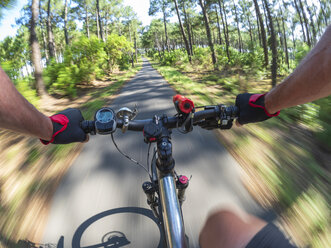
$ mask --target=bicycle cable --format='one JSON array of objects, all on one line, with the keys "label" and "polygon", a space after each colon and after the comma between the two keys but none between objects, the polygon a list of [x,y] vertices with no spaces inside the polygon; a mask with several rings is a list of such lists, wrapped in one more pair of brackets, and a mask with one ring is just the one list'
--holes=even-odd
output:
[{"label": "bicycle cable", "polygon": [[149,164],[149,160],[150,152],[151,144],[150,142],[148,148],[147,161],[147,168],[149,173],[149,168],[150,168]]},{"label": "bicycle cable", "polygon": [[[137,165],[138,165],[144,169],[151,179],[151,176],[149,172],[145,167],[146,166],[144,166],[137,161],[126,154],[120,150],[115,141],[113,135],[113,133],[111,133],[111,138],[116,148],[120,153],[121,154]],[[150,149],[150,146],[149,147]]]}]

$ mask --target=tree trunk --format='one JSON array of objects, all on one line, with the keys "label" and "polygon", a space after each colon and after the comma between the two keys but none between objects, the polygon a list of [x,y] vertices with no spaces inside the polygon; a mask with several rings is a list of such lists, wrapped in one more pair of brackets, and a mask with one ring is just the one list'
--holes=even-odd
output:
[{"label": "tree trunk", "polygon": [[[44,51],[46,60],[46,64],[48,64],[49,60],[47,45],[47,40],[45,32],[45,25],[44,20],[41,14],[41,11],[39,11],[39,19],[41,30],[42,44]],[[41,3],[39,0],[39,9],[41,9]]]},{"label": "tree trunk", "polygon": [[194,35],[194,33],[192,25],[190,25],[190,29],[192,37],[192,42],[191,47],[193,48],[194,47],[196,43]]},{"label": "tree trunk", "polygon": [[[99,22],[98,13],[96,9],[96,21],[97,31],[97,35],[98,39],[100,39],[100,35]],[[120,35],[120,32],[119,33]]]},{"label": "tree trunk", "polygon": [[188,36],[188,39],[190,51],[191,55],[193,55],[192,39],[191,34],[190,26],[187,13],[186,12],[185,2],[183,1],[182,0],[182,5],[184,16],[184,20]]},{"label": "tree trunk", "polygon": [[239,21],[238,17],[236,4],[235,4],[233,0],[232,1],[234,6],[235,16],[236,21],[237,25],[238,38],[239,50],[240,54],[242,51],[242,41],[240,29],[239,25]]},{"label": "tree trunk", "polygon": [[280,26],[279,19],[277,16],[275,19],[276,20],[277,28],[278,29],[277,32],[274,32],[278,34],[277,36],[279,36],[280,44],[280,45],[283,49],[284,42],[283,41],[283,34]]},{"label": "tree trunk", "polygon": [[250,47],[253,47],[253,38],[255,42],[256,41],[255,36],[256,35],[253,35],[252,29],[252,25],[249,12],[250,10],[247,9],[247,4],[246,2],[242,2],[243,4],[242,9],[243,7],[243,15],[247,17],[249,33],[250,37],[250,41],[251,43]]},{"label": "tree trunk", "polygon": [[287,40],[286,34],[285,23],[284,17],[282,15],[282,26],[284,37],[284,44],[285,48],[284,46],[285,52],[285,58],[288,69],[290,68],[289,65],[289,57],[288,53]]},{"label": "tree trunk", "polygon": [[136,38],[137,34],[135,30],[134,35],[134,42],[135,56],[135,60],[137,64],[138,62],[137,56],[138,58],[137,49],[137,36]]},{"label": "tree trunk", "polygon": [[271,13],[267,0],[263,0],[265,4],[265,6],[269,20],[270,30],[271,38],[270,36],[271,41],[272,59],[271,71],[272,75],[272,87],[274,87],[276,86],[277,76],[277,50],[276,37],[274,29],[273,21]]},{"label": "tree trunk", "polygon": [[266,23],[267,35],[267,36],[270,35],[270,26],[267,20],[268,20],[267,13],[265,5],[265,3],[266,2],[262,1],[262,6],[264,11],[263,11],[265,23]]},{"label": "tree trunk", "polygon": [[47,24],[48,40],[48,44],[50,59],[55,57],[55,47],[53,34],[51,24],[51,15],[50,11],[51,7],[51,0],[48,0],[47,20]]},{"label": "tree trunk", "polygon": [[259,21],[261,34],[262,42],[264,53],[264,58],[265,64],[264,62],[265,67],[267,67],[269,63],[268,56],[268,51],[267,44],[266,35],[262,18],[259,7],[257,1],[258,0],[253,0],[254,2],[255,9],[256,13],[257,16]]},{"label": "tree trunk", "polygon": [[295,33],[295,26],[293,25],[291,26],[292,38],[293,46],[294,52],[296,49],[296,41],[294,33]]},{"label": "tree trunk", "polygon": [[90,38],[89,25],[89,19],[87,5],[85,0],[85,21],[86,29],[87,37]]},{"label": "tree trunk", "polygon": [[187,29],[188,28],[189,39],[190,45],[189,43],[191,50],[191,55],[195,54],[194,53],[193,48],[193,31],[191,23],[191,19],[188,13],[187,14],[187,21],[188,25]]},{"label": "tree trunk", "polygon": [[69,0],[65,0],[64,9],[64,32],[66,45],[70,44],[69,43],[69,40],[67,26],[67,16],[68,10],[67,1]]},{"label": "tree trunk", "polygon": [[294,0],[294,5],[296,9],[299,16],[299,18],[302,30],[304,42],[307,42],[305,32],[303,23],[299,8],[296,0]]},{"label": "tree trunk", "polygon": [[328,20],[327,15],[324,10],[325,7],[324,4],[322,4],[321,0],[319,0],[319,3],[321,7],[321,12],[324,18],[325,25],[328,25]]},{"label": "tree trunk", "polygon": [[104,38],[102,24],[100,13],[99,0],[96,0],[96,4],[97,16],[97,25],[99,25],[99,30],[98,28],[100,35],[97,36],[102,38],[101,39],[104,41]]},{"label": "tree trunk", "polygon": [[312,29],[313,35],[312,39],[311,40],[314,45],[316,42],[316,38],[317,34],[314,23],[313,18],[313,16],[310,8],[307,2],[307,0],[305,0],[305,4],[309,15],[310,21],[310,25]]},{"label": "tree trunk", "polygon": [[[49,59],[47,45],[47,41],[45,31],[44,21],[41,14],[41,11],[39,11],[39,19],[40,24],[41,28],[42,41],[43,41],[42,43],[45,55],[46,60],[46,64],[50,63],[49,62]],[[41,9],[41,3],[39,0],[39,10]]]},{"label": "tree trunk", "polygon": [[218,12],[217,5],[215,5],[215,10],[217,23],[218,39],[220,45],[222,45],[222,40],[221,33],[220,24]]},{"label": "tree trunk", "polygon": [[45,53],[46,62],[48,65],[49,61],[49,58],[47,46],[47,41],[45,33],[43,29],[42,29],[41,33],[42,33],[43,44],[43,48]]},{"label": "tree trunk", "polygon": [[256,14],[256,20],[258,32],[259,44],[262,48],[263,47],[262,42],[261,34],[259,20],[258,16]]},{"label": "tree trunk", "polygon": [[254,40],[256,40],[255,35],[254,37],[252,31],[252,26],[250,18],[248,14],[247,13],[247,18],[249,26],[249,32],[251,44],[254,44],[253,40],[253,36],[254,38]]},{"label": "tree trunk", "polygon": [[212,62],[215,68],[216,65],[216,56],[215,54],[214,47],[211,34],[209,20],[208,14],[205,5],[204,0],[199,0],[200,5],[202,9],[204,18],[205,25],[208,41],[209,46],[211,51],[212,61]]},{"label": "tree trunk", "polygon": [[308,26],[308,22],[305,11],[303,7],[302,1],[300,0],[299,1],[299,2],[301,10],[303,17],[306,30],[307,39],[307,43],[309,47],[311,47],[311,43],[310,34]]},{"label": "tree trunk", "polygon": [[[132,41],[131,30],[130,25],[132,24],[129,24],[129,37],[131,43]],[[132,67],[134,67],[134,63],[133,52],[131,52],[131,59]]]},{"label": "tree trunk", "polygon": [[109,24],[108,26],[109,14],[108,9],[106,10],[105,19],[105,38],[104,36],[106,42],[106,40],[107,40],[109,32]]},{"label": "tree trunk", "polygon": [[183,40],[184,40],[186,50],[188,55],[189,60],[190,64],[192,60],[191,58],[191,55],[189,46],[188,41],[185,34],[183,26],[181,20],[179,11],[177,3],[177,0],[173,0],[174,2],[177,15],[178,18],[181,31]]},{"label": "tree trunk", "polygon": [[[228,61],[229,63],[230,61],[229,44],[229,37],[227,24],[226,15],[225,11],[224,4],[223,0],[218,0],[219,5],[220,9],[220,13],[223,27],[223,31],[225,39],[226,46],[226,50]],[[224,12],[224,16],[223,18],[223,14]]]},{"label": "tree trunk", "polygon": [[44,97],[42,96],[48,95],[47,94],[43,80],[42,76],[41,55],[40,49],[39,45],[35,28],[38,20],[39,4],[39,0],[32,0],[31,9],[30,31],[30,42],[32,54],[31,57],[32,57],[32,61],[34,68],[34,72],[36,83],[36,88],[39,96]]},{"label": "tree trunk", "polygon": [[163,5],[162,10],[163,14],[164,28],[165,35],[166,41],[166,46],[168,53],[170,50],[169,45],[169,41],[167,29],[166,11],[164,4],[164,0],[163,2]]}]

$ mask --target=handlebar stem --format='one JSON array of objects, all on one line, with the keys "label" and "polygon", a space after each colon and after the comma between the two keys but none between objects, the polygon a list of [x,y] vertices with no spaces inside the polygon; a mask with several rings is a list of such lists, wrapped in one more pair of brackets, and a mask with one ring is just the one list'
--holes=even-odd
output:
[{"label": "handlebar stem", "polygon": [[162,133],[161,137],[157,140],[157,148],[158,158],[156,162],[157,167],[162,174],[167,174],[173,171],[173,170],[175,166],[175,162],[172,156],[172,144],[170,140],[171,138],[171,133],[168,129],[163,126],[162,129]]}]

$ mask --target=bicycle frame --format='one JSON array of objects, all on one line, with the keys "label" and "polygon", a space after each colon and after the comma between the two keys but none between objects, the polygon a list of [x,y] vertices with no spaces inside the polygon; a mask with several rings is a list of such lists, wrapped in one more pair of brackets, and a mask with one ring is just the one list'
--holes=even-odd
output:
[{"label": "bicycle frame", "polygon": [[[172,156],[171,130],[176,128],[183,127],[181,132],[186,133],[192,131],[194,125],[198,125],[204,127],[227,129],[231,128],[232,122],[236,117],[238,110],[235,106],[226,107],[225,105],[205,106],[204,110],[196,112],[192,111],[194,106],[191,100],[176,96],[177,97],[174,101],[178,114],[169,118],[165,115],[159,116],[155,116],[151,119],[132,121],[132,116],[135,112],[123,107],[117,114],[117,120],[113,119],[104,121],[104,119],[91,121],[82,121],[81,126],[85,133],[98,134],[111,134],[115,131],[114,122],[117,128],[122,128],[122,133],[127,130],[138,131],[143,131],[144,137],[144,141],[149,144],[156,142],[157,148],[152,160],[151,167],[152,174],[150,180],[152,181],[144,182],[142,187],[147,197],[147,202],[151,208],[155,216],[163,226],[167,245],[170,248],[186,248],[189,246],[185,231],[181,207],[182,204],[185,199],[185,190],[189,183],[187,177],[183,176],[178,177],[174,170],[175,162]],[[113,141],[115,146],[121,154],[128,158],[133,162],[140,165],[140,164],[119,150],[112,136]],[[103,108],[97,111],[112,111],[112,109]],[[95,124],[100,122],[101,124],[98,130]]]},{"label": "bicycle frame", "polygon": [[[158,141],[157,149],[154,153],[151,165],[152,176],[151,180],[154,187],[154,191],[150,191],[150,195],[144,190],[148,198],[148,202],[154,213],[154,214],[160,221],[163,226],[167,247],[172,248],[187,248],[188,244],[186,238],[181,206],[183,199],[179,200],[179,194],[177,194],[177,189],[176,178],[174,170],[174,162],[172,158],[171,143],[169,139],[171,134],[166,138]],[[163,160],[158,158],[158,154],[166,154],[163,158]],[[155,193],[158,193],[159,198],[155,198]],[[156,210],[155,206],[158,206],[158,211]],[[156,185],[159,190],[155,189]],[[166,149],[167,152],[163,153]],[[184,196],[184,190],[182,195]],[[168,161],[168,168],[167,164]]]}]

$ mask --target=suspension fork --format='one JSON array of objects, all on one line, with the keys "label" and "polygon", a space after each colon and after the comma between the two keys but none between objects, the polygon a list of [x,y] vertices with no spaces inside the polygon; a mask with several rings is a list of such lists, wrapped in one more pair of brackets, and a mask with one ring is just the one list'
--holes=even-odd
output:
[{"label": "suspension fork", "polygon": [[188,247],[186,241],[184,225],[181,208],[181,204],[180,204],[177,196],[175,176],[174,175],[174,170],[175,162],[172,156],[172,147],[170,133],[165,127],[162,131],[162,136],[157,142],[157,151],[158,157],[156,161],[159,189],[160,202],[162,211],[163,220],[166,239],[168,247],[175,247],[184,248]]},{"label": "suspension fork", "polygon": [[[167,247],[172,248],[174,247],[179,248],[187,248],[188,246],[186,238],[181,208],[181,204],[184,198],[185,187],[179,187],[178,190],[179,195],[177,195],[177,183],[175,179],[177,179],[174,172],[175,162],[172,156],[171,131],[163,126],[163,121],[167,119],[165,117],[160,121],[155,118],[155,123],[147,127],[148,134],[155,134],[152,136],[145,136],[145,141],[157,141],[157,157],[156,161],[157,173],[157,179],[156,183],[152,178],[152,183],[144,183],[145,187],[143,187],[148,199],[148,203],[151,207],[155,215],[157,211],[154,203],[159,204],[159,221],[162,214],[162,223],[163,223]],[[152,188],[157,182],[159,199],[157,200],[155,192],[156,192],[155,187],[152,191],[148,188]],[[180,196],[180,200],[179,202],[178,196]]]}]

